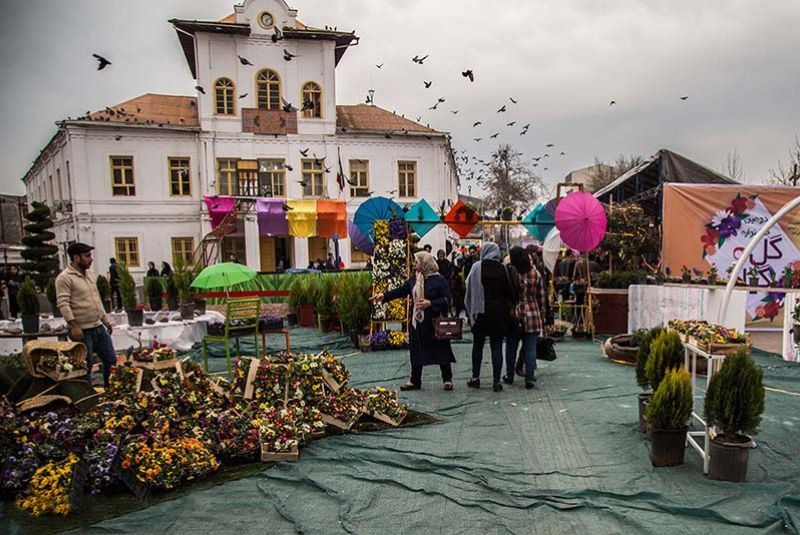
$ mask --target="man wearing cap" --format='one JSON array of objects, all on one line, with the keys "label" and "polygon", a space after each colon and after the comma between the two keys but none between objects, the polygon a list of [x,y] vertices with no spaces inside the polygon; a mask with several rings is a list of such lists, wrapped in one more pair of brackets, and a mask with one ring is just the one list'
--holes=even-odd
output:
[{"label": "man wearing cap", "polygon": [[[72,243],[67,250],[71,265],[60,273],[55,282],[58,308],[71,330],[70,337],[75,341],[83,342],[87,348],[87,358],[90,363],[94,352],[99,356],[103,366],[103,383],[107,389],[111,367],[116,366],[116,355],[111,337],[113,325],[105,312],[96,284],[97,276],[89,269],[93,263],[92,253],[93,247],[83,243]],[[87,371],[87,378],[91,385],[91,364]]]}]

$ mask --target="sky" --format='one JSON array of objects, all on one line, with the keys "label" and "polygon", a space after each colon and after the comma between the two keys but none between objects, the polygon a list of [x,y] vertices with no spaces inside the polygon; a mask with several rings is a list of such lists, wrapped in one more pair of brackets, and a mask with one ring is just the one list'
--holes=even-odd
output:
[{"label": "sky", "polygon": [[[666,147],[721,172],[729,152],[739,152],[746,182],[762,183],[800,134],[800,31],[800,1],[794,0],[519,0],[492,2],[465,0],[291,0],[300,20],[310,25],[356,31],[361,43],[347,51],[337,70],[337,104],[363,103],[368,89],[375,89],[375,104],[452,134],[455,148],[485,160],[500,143],[509,143],[527,159],[548,152],[552,157],[535,169],[552,185],[568,172],[621,154],[648,156]],[[230,0],[2,0],[3,14],[0,23],[0,157],[4,163],[0,177],[0,193],[25,193],[20,179],[55,132],[57,120],[104,108],[147,92],[193,95],[196,90],[169,18],[216,20],[234,11]],[[99,73],[92,52],[107,56],[114,65]],[[414,55],[429,55],[422,66],[410,61]],[[474,83],[460,75],[466,68],[474,71]],[[427,109],[441,97],[447,99],[435,111]],[[518,135],[525,123],[532,123],[527,135]],[[422,81],[434,82],[427,90]]]}]

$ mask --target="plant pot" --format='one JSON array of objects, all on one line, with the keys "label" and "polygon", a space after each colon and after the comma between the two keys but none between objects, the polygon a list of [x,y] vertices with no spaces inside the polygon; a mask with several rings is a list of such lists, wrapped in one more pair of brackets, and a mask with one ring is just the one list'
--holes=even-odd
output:
[{"label": "plant pot", "polygon": [[746,478],[748,463],[749,451],[753,441],[739,444],[737,443],[725,443],[712,439],[710,442],[710,461],[709,465],[710,473],[710,477],[715,480],[737,482],[744,482]]},{"label": "plant pot", "polygon": [[40,319],[38,313],[36,314],[21,314],[22,325],[24,333],[39,333]]},{"label": "plant pot", "polygon": [[206,313],[206,303],[205,299],[196,299],[194,302],[194,309],[198,311],[200,315],[205,315]]},{"label": "plant pot", "polygon": [[355,348],[359,348],[359,337],[356,331],[350,331],[349,333],[349,337]]},{"label": "plant pot", "polygon": [[126,310],[128,321],[129,326],[142,326],[144,322],[144,310],[137,309],[135,310]]},{"label": "plant pot", "polygon": [[685,284],[690,284],[691,282],[691,275],[683,275],[681,278],[681,282]]},{"label": "plant pot", "polygon": [[50,302],[51,308],[52,313],[53,317],[58,318],[62,317],[62,315],[58,307],[57,306],[56,302]]},{"label": "plant pot", "polygon": [[320,330],[321,328],[322,332],[328,333],[333,331],[333,323],[330,317],[323,319],[321,316],[319,319]]},{"label": "plant pot", "polygon": [[177,297],[168,297],[167,302],[168,308],[171,312],[172,311],[178,310],[179,306],[179,305]]},{"label": "plant pot", "polygon": [[653,396],[653,392],[648,392],[646,393],[639,393],[637,397],[638,399],[639,416],[637,430],[642,433],[647,433],[647,425],[646,421],[644,417],[646,407],[649,402]]},{"label": "plant pot", "polygon": [[505,221],[512,221],[513,216],[513,212],[509,211],[504,211],[501,215],[502,220]]},{"label": "plant pot", "polygon": [[653,466],[660,467],[676,466],[684,463],[684,458],[688,425],[680,429],[672,429],[666,430],[650,428],[651,446],[651,461]]},{"label": "plant pot", "polygon": [[369,352],[371,349],[371,338],[369,334],[358,334],[358,345],[361,352]]},{"label": "plant pot", "polygon": [[748,279],[749,285],[749,286],[754,287],[760,286],[759,285],[760,279],[757,277],[751,277]]},{"label": "plant pot", "polygon": [[151,311],[152,311],[156,312],[161,310],[162,308],[163,302],[162,297],[158,296],[159,297],[150,297],[149,300]]},{"label": "plant pot", "polygon": [[296,326],[298,323],[298,315],[293,313],[289,313],[287,316],[288,324],[290,326]]},{"label": "plant pot", "polygon": [[180,315],[182,320],[190,320],[194,318],[194,303],[186,303],[180,305]]},{"label": "plant pot", "polygon": [[792,329],[793,339],[795,344],[800,345],[800,323],[794,321]]},{"label": "plant pot", "polygon": [[311,304],[300,305],[299,316],[299,323],[301,327],[314,327],[315,323],[314,310],[314,306]]}]

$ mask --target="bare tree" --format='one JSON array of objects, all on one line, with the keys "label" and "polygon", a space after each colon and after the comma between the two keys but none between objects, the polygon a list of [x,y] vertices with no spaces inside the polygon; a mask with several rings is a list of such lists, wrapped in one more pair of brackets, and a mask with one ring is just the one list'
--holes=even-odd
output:
[{"label": "bare tree", "polygon": [[542,178],[534,172],[530,166],[522,160],[520,153],[509,145],[505,144],[499,146],[492,156],[491,160],[488,164],[488,173],[485,184],[487,208],[500,210],[510,208],[516,212],[526,208],[531,208],[538,199],[545,197],[547,189]]},{"label": "bare tree", "polygon": [[588,187],[592,192],[596,192],[611,183],[631,169],[641,164],[644,159],[640,156],[634,156],[626,157],[621,153],[614,162],[606,162],[602,161],[597,157],[595,157],[595,164],[590,174]]},{"label": "bare tree", "polygon": [[728,153],[722,172],[727,176],[732,179],[740,182],[743,177],[743,168],[740,155],[735,147],[733,151]]},{"label": "bare tree", "polygon": [[778,160],[777,168],[769,170],[770,176],[768,179],[769,183],[777,185],[786,185],[797,186],[798,181],[800,181],[800,137],[795,136],[795,143],[789,150],[789,158],[787,164]]}]

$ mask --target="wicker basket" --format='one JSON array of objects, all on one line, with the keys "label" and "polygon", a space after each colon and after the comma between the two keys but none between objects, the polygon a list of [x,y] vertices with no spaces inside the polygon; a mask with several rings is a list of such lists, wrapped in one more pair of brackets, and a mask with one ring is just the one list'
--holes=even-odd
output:
[{"label": "wicker basket", "polygon": [[56,374],[45,372],[39,368],[39,363],[42,358],[46,356],[58,356],[62,354],[69,354],[77,357],[85,363],[87,356],[87,348],[83,343],[77,342],[45,341],[34,340],[24,344],[22,355],[23,362],[29,374],[35,377],[49,377],[57,380],[61,380],[86,375],[86,370],[85,366],[79,374],[75,371],[68,373],[73,377],[60,377],[61,374]]}]

